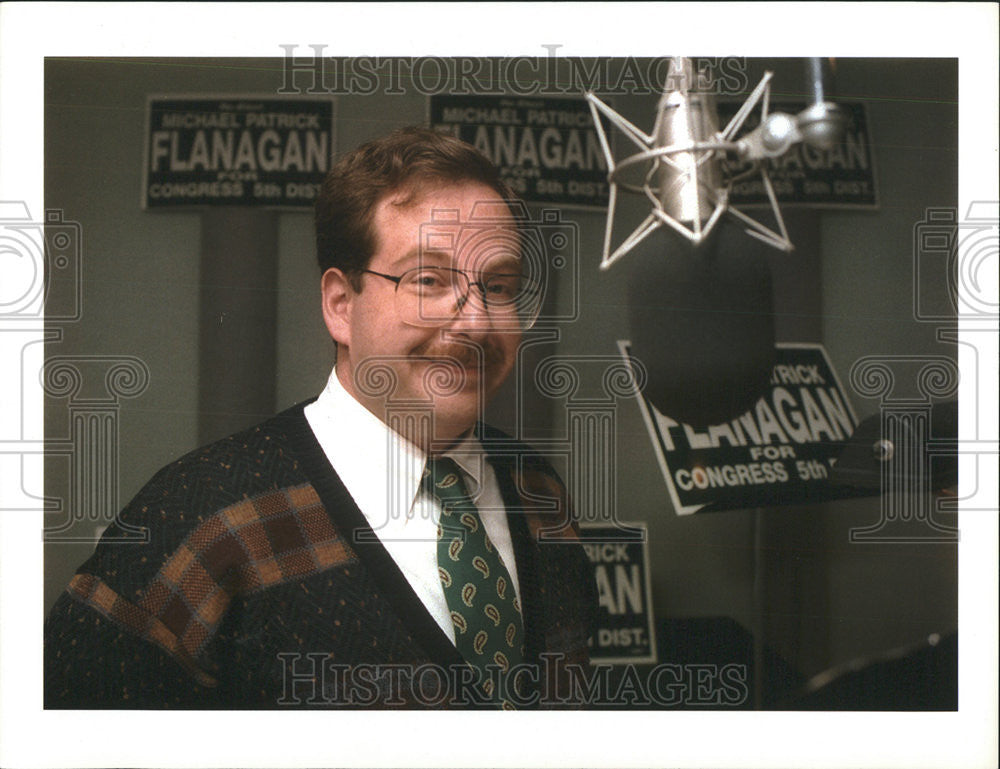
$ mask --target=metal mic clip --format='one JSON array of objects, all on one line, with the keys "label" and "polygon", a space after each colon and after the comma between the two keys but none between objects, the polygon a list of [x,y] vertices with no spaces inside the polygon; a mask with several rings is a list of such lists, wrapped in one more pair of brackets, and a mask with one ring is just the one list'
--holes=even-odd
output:
[{"label": "metal mic clip", "polygon": [[830,102],[816,102],[795,115],[774,111],[764,119],[760,126],[736,141],[738,155],[751,160],[778,157],[784,154],[795,144],[804,142],[817,149],[830,149],[842,138],[847,119],[843,111],[836,105]]}]

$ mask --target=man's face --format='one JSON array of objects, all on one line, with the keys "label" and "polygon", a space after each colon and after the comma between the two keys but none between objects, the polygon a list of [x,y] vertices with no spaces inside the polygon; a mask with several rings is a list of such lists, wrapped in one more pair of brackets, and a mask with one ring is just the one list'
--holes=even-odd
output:
[{"label": "man's face", "polygon": [[[464,303],[452,282],[464,280],[450,270],[466,270],[474,282],[488,276],[521,272],[515,225],[507,207],[492,189],[473,183],[461,183],[410,192],[392,193],[378,204],[374,218],[376,245],[368,270],[398,277],[415,268],[439,268],[429,274],[446,278],[449,312],[441,313],[414,299],[421,283],[431,284],[428,278],[409,288],[373,274],[361,274],[361,292],[355,292],[335,269],[324,276],[324,311],[330,332],[338,343],[337,375],[346,390],[385,422],[387,409],[434,410],[435,439],[453,440],[470,428],[512,369],[521,335],[509,315],[487,309],[480,289],[473,283]],[[484,206],[489,213],[490,223],[481,223]],[[388,383],[387,368],[395,378],[395,387]],[[473,218],[473,207],[478,204],[477,216]]]}]

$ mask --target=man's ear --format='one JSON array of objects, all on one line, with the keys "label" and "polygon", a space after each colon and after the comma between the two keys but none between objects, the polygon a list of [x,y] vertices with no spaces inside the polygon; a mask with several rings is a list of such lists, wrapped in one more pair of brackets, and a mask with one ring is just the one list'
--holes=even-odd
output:
[{"label": "man's ear", "polygon": [[355,292],[349,282],[347,277],[340,269],[330,268],[322,275],[321,284],[322,309],[324,320],[331,337],[339,345],[350,346],[350,308]]}]

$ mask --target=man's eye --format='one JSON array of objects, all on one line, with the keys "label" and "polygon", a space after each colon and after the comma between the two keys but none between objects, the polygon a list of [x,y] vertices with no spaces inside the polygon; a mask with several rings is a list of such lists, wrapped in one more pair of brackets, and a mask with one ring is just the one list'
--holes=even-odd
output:
[{"label": "man's eye", "polygon": [[486,282],[487,293],[492,297],[500,299],[511,299],[515,297],[519,290],[520,280],[516,277],[503,277],[501,278],[493,278]]},{"label": "man's eye", "polygon": [[420,288],[442,288],[448,284],[442,275],[434,271],[426,271],[413,274],[409,282]]}]

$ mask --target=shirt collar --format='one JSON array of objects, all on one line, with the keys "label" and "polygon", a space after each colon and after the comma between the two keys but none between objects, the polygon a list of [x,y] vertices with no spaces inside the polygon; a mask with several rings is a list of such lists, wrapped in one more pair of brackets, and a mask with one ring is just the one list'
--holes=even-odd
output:
[{"label": "shirt collar", "polygon": [[[318,424],[317,438],[334,468],[360,508],[375,528],[376,522],[386,525],[406,525],[407,517],[419,492],[427,455],[422,449],[407,440],[366,408],[344,389],[337,376],[334,368],[324,389],[313,405]],[[466,485],[471,496],[477,496],[484,477],[485,450],[471,431],[442,455],[455,461],[467,476]]]}]

